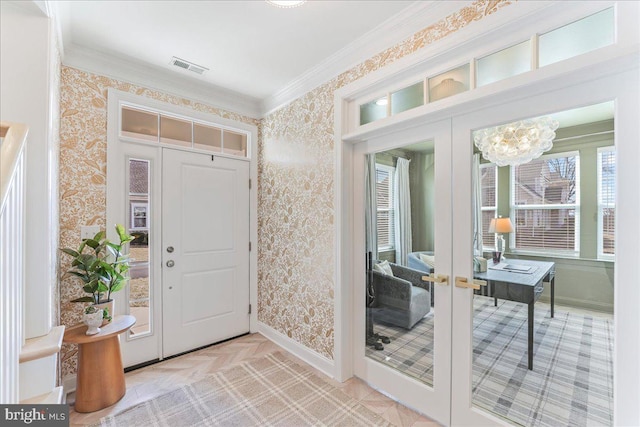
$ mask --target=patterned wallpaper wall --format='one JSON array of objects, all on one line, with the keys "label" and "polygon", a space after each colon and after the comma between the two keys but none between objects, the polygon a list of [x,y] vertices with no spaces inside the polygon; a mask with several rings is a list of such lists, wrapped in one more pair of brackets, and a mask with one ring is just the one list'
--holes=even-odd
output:
[{"label": "patterned wallpaper wall", "polygon": [[[81,225],[99,225],[104,230],[106,219],[106,158],[107,136],[107,91],[109,87],[176,105],[258,126],[257,120],[200,103],[124,82],[63,66],[61,71],[60,126],[60,182],[59,186],[60,204],[60,247],[76,247],[79,243]],[[65,278],[60,284],[60,324],[71,325],[81,322],[81,306],[68,301],[83,295],[80,286],[69,278]],[[63,377],[76,372],[77,346],[64,344],[61,354]],[[69,257],[65,256],[60,258],[60,271],[63,272],[69,269]]]},{"label": "patterned wallpaper wall", "polygon": [[334,322],[334,198],[333,103],[336,90],[372,72],[447,36],[511,3],[506,0],[480,0],[420,31],[401,43],[386,50],[342,74],[265,118],[262,123],[258,170],[260,184],[258,196],[259,200],[258,316],[259,320],[328,358],[333,360],[334,340],[333,328]]},{"label": "patterned wallpaper wall", "polygon": [[[258,182],[258,317],[260,321],[324,356],[333,360],[334,284],[334,209],[333,98],[335,90],[497,11],[511,2],[507,0],[479,0],[438,22],[422,30],[403,42],[384,51],[335,78],[260,121],[186,99],[64,66],[61,73],[60,247],[77,246],[80,225],[99,225],[104,228],[106,213],[106,163],[107,91],[109,87],[259,126]],[[80,322],[80,306],[67,302],[81,294],[79,287],[64,280],[60,287],[60,324],[70,325]],[[76,372],[76,346],[64,345],[61,358],[63,377]],[[66,258],[61,259],[60,271],[67,271],[68,265]]]}]

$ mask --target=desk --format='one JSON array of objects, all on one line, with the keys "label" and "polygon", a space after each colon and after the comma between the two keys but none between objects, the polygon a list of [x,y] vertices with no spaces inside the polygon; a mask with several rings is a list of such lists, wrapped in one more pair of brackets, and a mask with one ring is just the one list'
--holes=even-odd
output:
[{"label": "desk", "polygon": [[76,394],[76,399],[74,408],[77,413],[93,412],[111,406],[122,398],[126,391],[124,372],[121,356],[118,335],[127,330],[136,323],[135,317],[129,315],[115,316],[110,323],[102,327],[100,333],[93,335],[86,335],[87,325],[78,325],[70,328],[65,332],[63,342],[78,344],[78,368]]},{"label": "desk", "polygon": [[[533,370],[534,309],[534,305],[543,291],[545,281],[550,282],[551,300],[551,317],[554,318],[555,270],[555,263],[517,259],[503,262],[515,265],[522,265],[531,267],[528,273],[515,272],[488,268],[486,272],[474,273],[474,278],[487,281],[491,292],[494,297],[496,306],[499,298],[528,304],[528,369]],[[490,260],[487,267],[493,266]]]}]

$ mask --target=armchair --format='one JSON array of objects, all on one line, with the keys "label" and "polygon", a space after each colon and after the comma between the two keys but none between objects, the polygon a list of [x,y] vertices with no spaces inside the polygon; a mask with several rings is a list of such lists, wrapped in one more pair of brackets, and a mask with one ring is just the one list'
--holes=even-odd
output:
[{"label": "armchair", "polygon": [[410,329],[427,314],[431,311],[431,298],[428,283],[422,282],[421,277],[424,273],[402,266],[390,263],[394,276],[386,275],[374,270],[373,275],[373,284],[375,292],[375,298],[372,306],[374,311],[374,319],[378,322],[388,323],[405,328]]}]

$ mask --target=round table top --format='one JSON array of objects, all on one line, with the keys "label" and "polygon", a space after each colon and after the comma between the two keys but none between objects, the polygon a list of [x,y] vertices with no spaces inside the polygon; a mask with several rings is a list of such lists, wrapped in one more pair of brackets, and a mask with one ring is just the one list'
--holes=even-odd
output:
[{"label": "round table top", "polygon": [[93,335],[85,335],[88,328],[85,324],[81,324],[68,328],[65,332],[63,340],[66,343],[72,343],[81,344],[95,342],[115,336],[125,331],[131,327],[136,323],[135,317],[130,315],[119,315],[114,317],[110,323],[100,327],[100,333]]}]

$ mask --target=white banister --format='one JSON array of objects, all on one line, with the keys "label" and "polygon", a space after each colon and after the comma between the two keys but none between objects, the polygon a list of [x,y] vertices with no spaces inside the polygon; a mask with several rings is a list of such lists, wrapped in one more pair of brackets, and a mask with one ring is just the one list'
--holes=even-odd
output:
[{"label": "white banister", "polygon": [[14,123],[0,122],[0,267],[0,404],[19,403],[19,356],[24,342],[24,316],[25,256],[24,248],[25,222],[25,148],[28,129],[25,125]]}]

